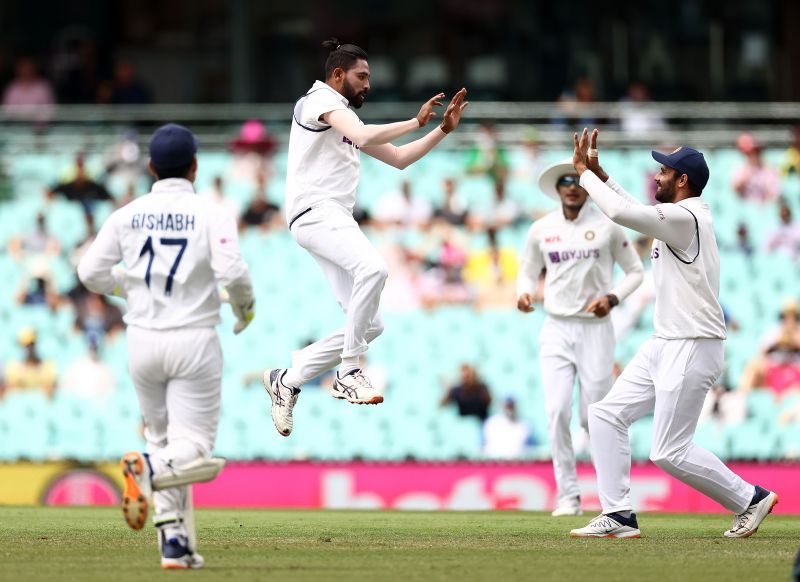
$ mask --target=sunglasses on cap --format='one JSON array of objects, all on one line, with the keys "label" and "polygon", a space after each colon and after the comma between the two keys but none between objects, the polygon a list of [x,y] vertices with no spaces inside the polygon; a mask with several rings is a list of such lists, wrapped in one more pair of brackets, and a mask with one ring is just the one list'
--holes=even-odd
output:
[{"label": "sunglasses on cap", "polygon": [[557,186],[562,187],[566,187],[572,185],[579,186],[579,178],[575,176],[567,175],[559,178],[557,182]]}]

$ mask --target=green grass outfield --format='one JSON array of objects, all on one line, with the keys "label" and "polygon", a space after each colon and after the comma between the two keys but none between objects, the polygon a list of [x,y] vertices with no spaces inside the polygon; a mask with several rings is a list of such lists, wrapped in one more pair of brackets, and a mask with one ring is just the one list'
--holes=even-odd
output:
[{"label": "green grass outfield", "polygon": [[788,580],[800,540],[800,517],[770,515],[756,536],[742,540],[727,540],[720,535],[731,523],[726,515],[647,514],[641,517],[642,540],[572,540],[567,535],[570,528],[584,525],[589,517],[556,519],[541,513],[503,512],[420,513],[398,512],[231,510],[203,510],[197,512],[200,551],[206,559],[206,569],[190,572],[160,570],[153,527],[137,532],[127,529],[117,508],[44,508],[0,507],[0,580],[108,580],[114,582],[176,578],[198,580],[424,580],[489,581],[524,580],[636,581],[645,580],[726,580]]}]

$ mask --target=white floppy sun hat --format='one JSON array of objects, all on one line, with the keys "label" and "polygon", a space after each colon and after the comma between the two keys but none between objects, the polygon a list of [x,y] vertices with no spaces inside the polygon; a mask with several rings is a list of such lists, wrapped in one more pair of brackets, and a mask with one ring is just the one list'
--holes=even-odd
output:
[{"label": "white floppy sun hat", "polygon": [[538,178],[538,184],[541,191],[549,197],[557,201],[561,201],[556,187],[558,179],[562,176],[569,174],[576,174],[571,157],[551,164],[542,170]]}]

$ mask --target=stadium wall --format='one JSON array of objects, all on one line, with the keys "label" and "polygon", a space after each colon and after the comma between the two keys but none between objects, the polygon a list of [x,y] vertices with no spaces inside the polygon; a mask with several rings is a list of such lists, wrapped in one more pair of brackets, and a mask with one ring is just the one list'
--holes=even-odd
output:
[{"label": "stadium wall", "polygon": [[[194,486],[194,497],[197,507],[250,508],[396,509],[405,510],[549,510],[553,505],[556,491],[550,463],[393,463],[231,462],[214,482]],[[116,463],[88,465],[55,462],[0,464],[0,504],[29,505],[113,505],[118,503],[121,480]],[[639,511],[700,512],[724,512],[723,508],[701,494],[669,476],[651,464],[639,464],[632,467],[631,484],[634,505]],[[779,512],[800,515],[800,463],[733,463],[730,467],[746,479],[777,491],[780,497]],[[585,509],[599,509],[595,476],[592,466],[585,463],[577,468]]]}]

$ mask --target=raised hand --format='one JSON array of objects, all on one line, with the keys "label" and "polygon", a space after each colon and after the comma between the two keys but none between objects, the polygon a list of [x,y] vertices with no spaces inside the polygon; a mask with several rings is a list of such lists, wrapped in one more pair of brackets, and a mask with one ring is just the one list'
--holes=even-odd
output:
[{"label": "raised hand", "polygon": [[453,97],[444,114],[440,127],[445,134],[449,133],[455,129],[459,124],[463,112],[469,104],[469,102],[464,100],[467,93],[466,88],[461,88]]},{"label": "raised hand", "polygon": [[574,132],[573,139],[574,146],[573,159],[573,165],[577,173],[580,175],[588,168],[588,146],[589,142],[588,137],[588,129],[584,128],[579,139],[578,134]]},{"label": "raised hand", "polygon": [[442,102],[438,101],[446,96],[444,93],[439,93],[427,101],[421,108],[416,118],[420,127],[427,125],[427,123],[437,115],[433,108],[435,106],[442,106]]},{"label": "raised hand", "polygon": [[599,153],[597,147],[597,139],[599,134],[598,129],[595,128],[591,133],[589,147],[587,153],[587,169],[591,170],[596,175],[604,182],[608,181],[609,176],[602,168],[599,161]]}]

